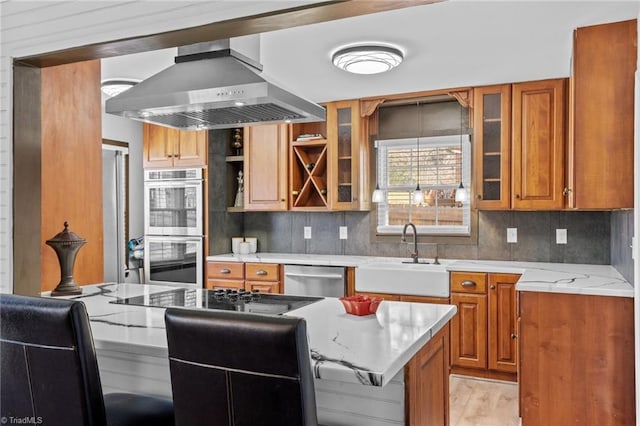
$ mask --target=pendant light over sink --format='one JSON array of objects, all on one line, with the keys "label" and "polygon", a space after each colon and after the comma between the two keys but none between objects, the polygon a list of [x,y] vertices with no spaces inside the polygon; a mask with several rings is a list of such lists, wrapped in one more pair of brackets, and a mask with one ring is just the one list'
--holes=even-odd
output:
[{"label": "pendant light over sink", "polygon": [[372,194],[372,202],[377,203],[383,202],[384,200],[384,194],[382,189],[380,189],[378,182],[375,189]]},{"label": "pendant light over sink", "polygon": [[468,198],[468,193],[466,189],[463,185],[463,176],[462,157],[463,153],[462,149],[463,129],[463,108],[464,107],[460,106],[460,154],[461,158],[460,177],[460,182],[459,186],[456,190],[455,195],[455,202],[460,203],[464,203]]},{"label": "pendant light over sink", "polygon": [[422,132],[422,119],[421,121],[419,102],[417,102],[417,119],[418,123],[417,128],[417,137],[416,141],[417,153],[417,184],[415,189],[412,194],[412,198],[413,202],[417,205],[424,203],[425,198],[423,192],[420,187],[420,136]]}]

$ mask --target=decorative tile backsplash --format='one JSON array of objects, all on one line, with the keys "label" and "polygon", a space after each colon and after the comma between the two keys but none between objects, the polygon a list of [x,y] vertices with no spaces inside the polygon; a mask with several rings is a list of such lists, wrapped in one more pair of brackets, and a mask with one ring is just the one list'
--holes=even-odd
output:
[{"label": "decorative tile backsplash", "polygon": [[[611,212],[479,212],[478,244],[437,244],[438,255],[443,258],[530,261],[572,263],[611,264]],[[261,251],[384,256],[405,256],[408,244],[399,242],[387,243],[371,242],[369,216],[366,212],[309,213],[298,212],[276,212],[272,213],[244,213],[244,232],[258,237]],[[419,243],[420,256],[433,257],[436,253],[436,245]],[[518,243],[509,245],[506,241],[506,231],[508,227],[518,228]],[[567,244],[555,244],[556,228],[567,229]],[[348,226],[348,240],[342,240],[338,238],[339,226]],[[313,239],[309,240],[303,238],[303,226],[311,226]]]}]

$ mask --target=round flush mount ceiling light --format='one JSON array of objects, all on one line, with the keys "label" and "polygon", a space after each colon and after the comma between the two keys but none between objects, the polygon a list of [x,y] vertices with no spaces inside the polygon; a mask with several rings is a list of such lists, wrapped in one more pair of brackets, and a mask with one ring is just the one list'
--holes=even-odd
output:
[{"label": "round flush mount ceiling light", "polygon": [[397,66],[403,61],[403,53],[398,49],[393,47],[376,45],[357,45],[343,48],[335,52],[332,56],[332,60],[334,65],[339,68],[352,73],[361,74],[375,74],[388,71]]},{"label": "round flush mount ceiling light", "polygon": [[110,97],[116,96],[132,87],[142,81],[138,79],[116,78],[112,79],[108,79],[102,80],[101,85],[101,89],[103,93]]}]

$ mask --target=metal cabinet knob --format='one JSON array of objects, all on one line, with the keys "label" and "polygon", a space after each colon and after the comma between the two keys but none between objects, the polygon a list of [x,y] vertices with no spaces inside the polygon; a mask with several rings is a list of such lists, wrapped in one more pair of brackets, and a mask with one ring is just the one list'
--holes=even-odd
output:
[{"label": "metal cabinet knob", "polygon": [[220,270],[220,273],[223,274],[229,274],[231,272],[230,269],[224,268]]},{"label": "metal cabinet knob", "polygon": [[520,199],[520,195],[519,194],[515,194],[515,198],[518,199]]},{"label": "metal cabinet knob", "polygon": [[480,194],[478,194],[477,197],[477,199],[481,200],[482,199],[482,195]]},{"label": "metal cabinet knob", "polygon": [[466,287],[475,287],[477,285],[474,281],[468,280],[466,280],[461,282],[461,286]]},{"label": "metal cabinet knob", "polygon": [[495,285],[491,285],[490,288],[491,289],[493,290],[497,287]]},{"label": "metal cabinet knob", "polygon": [[262,276],[267,275],[267,272],[264,270],[261,269],[256,271],[256,275]]},{"label": "metal cabinet knob", "polygon": [[512,339],[516,339],[517,337],[518,336],[514,333],[512,333],[511,336]]}]

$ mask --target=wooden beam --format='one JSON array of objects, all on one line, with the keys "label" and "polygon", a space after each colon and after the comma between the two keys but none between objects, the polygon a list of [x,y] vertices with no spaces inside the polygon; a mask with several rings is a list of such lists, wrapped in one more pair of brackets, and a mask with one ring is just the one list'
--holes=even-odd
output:
[{"label": "wooden beam", "polygon": [[33,66],[41,68],[95,59],[99,59],[191,44],[228,38],[261,33],[374,13],[439,2],[444,0],[344,0],[340,1],[330,1],[232,19],[189,28],[144,36],[134,37],[83,46],[37,55],[14,59],[14,63]]}]

